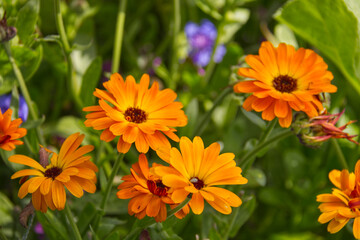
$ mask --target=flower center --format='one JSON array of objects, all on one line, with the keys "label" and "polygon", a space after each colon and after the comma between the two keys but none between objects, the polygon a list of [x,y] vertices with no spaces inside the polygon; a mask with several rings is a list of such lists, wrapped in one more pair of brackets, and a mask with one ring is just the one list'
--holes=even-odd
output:
[{"label": "flower center", "polygon": [[194,178],[190,179],[190,181],[194,186],[195,188],[199,190],[203,188],[205,185],[203,181],[196,177],[192,177]]},{"label": "flower center", "polygon": [[145,111],[144,111],[139,108],[135,108],[131,107],[126,110],[124,116],[127,121],[137,123],[141,123],[145,122],[147,117]]},{"label": "flower center", "polygon": [[161,180],[157,180],[155,181],[151,180],[147,180],[147,184],[149,191],[155,195],[160,196],[166,196],[168,195],[167,191],[169,188],[164,185]]},{"label": "flower center", "polygon": [[50,178],[55,179],[62,171],[62,169],[57,167],[53,167],[51,168],[50,168],[46,170],[44,175],[46,175],[44,176]]},{"label": "flower center", "polygon": [[12,138],[11,137],[10,135],[2,135],[4,136],[0,136],[0,144],[4,144],[5,143]]},{"label": "flower center", "polygon": [[296,90],[297,88],[297,80],[287,75],[280,75],[273,79],[273,84],[274,88],[280,92],[285,92],[290,93]]}]

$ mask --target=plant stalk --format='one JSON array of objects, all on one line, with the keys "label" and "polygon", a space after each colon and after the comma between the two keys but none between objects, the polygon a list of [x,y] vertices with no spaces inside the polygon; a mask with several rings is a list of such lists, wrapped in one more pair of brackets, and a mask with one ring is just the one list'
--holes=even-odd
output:
[{"label": "plant stalk", "polygon": [[178,37],[180,30],[181,21],[180,4],[180,0],[173,0],[174,4],[173,8],[174,12],[174,21],[173,30],[172,53],[171,64],[170,68],[171,76],[171,82],[169,83],[169,87],[174,90],[176,89],[178,78],[178,66],[179,61],[177,52],[178,50]]},{"label": "plant stalk", "polygon": [[125,155],[124,153],[120,153],[116,161],[108,180],[104,195],[103,196],[100,206],[100,210],[97,216],[93,225],[95,232],[97,232],[99,226],[103,215],[105,214],[105,210],[107,202],[109,198],[113,182],[113,181],[115,177],[118,172],[122,162]]},{"label": "plant stalk", "polygon": [[68,220],[73,231],[75,236],[74,236],[76,240],[82,240],[82,238],[79,230],[74,220],[74,217],[68,205],[69,204],[65,204],[65,213]]},{"label": "plant stalk", "polygon": [[336,139],[332,138],[331,141],[331,142],[334,147],[335,151],[337,155],[337,158],[340,164],[343,169],[349,169],[349,168],[343,153]]},{"label": "plant stalk", "polygon": [[112,60],[112,73],[117,73],[119,70],[120,64],[121,50],[123,39],[124,26],[126,14],[126,10],[127,0],[119,0],[119,6],[117,15],[116,30],[114,42],[114,46]]},{"label": "plant stalk", "polygon": [[[33,120],[35,121],[39,119],[36,111],[34,107],[28,90],[24,79],[22,74],[20,70],[16,64],[15,60],[12,55],[10,46],[9,42],[4,42],[3,45],[5,49],[7,55],[11,64],[18,83],[24,98],[28,106],[30,114]],[[45,142],[41,133],[40,126],[36,127],[36,131],[38,139],[41,145],[45,146]]]}]

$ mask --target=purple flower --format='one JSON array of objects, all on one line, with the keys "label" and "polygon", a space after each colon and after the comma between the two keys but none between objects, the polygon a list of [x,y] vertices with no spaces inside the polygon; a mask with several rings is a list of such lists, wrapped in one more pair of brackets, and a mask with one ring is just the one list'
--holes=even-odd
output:
[{"label": "purple flower", "polygon": [[[201,67],[205,67],[210,61],[217,35],[217,30],[214,24],[208,20],[204,19],[199,26],[198,24],[192,22],[188,22],[185,27],[185,33],[190,46],[189,56],[190,56],[195,64]],[[226,52],[226,49],[224,45],[219,45],[216,50],[214,56],[214,61],[217,63],[221,62]]]},{"label": "purple flower", "polygon": [[[18,113],[19,117],[23,120],[24,123],[27,120],[29,111],[28,106],[24,98],[20,94],[19,105]],[[2,113],[3,113],[10,108],[11,98],[12,97],[11,94],[6,94],[1,96],[0,97],[0,108]]]}]

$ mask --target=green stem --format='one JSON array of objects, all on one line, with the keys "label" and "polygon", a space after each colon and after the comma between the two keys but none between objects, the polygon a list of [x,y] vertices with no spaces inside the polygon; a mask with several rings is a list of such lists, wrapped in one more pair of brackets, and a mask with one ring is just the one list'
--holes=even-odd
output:
[{"label": "green stem", "polygon": [[216,108],[223,100],[227,95],[233,91],[232,86],[230,87],[226,87],[217,97],[214,102],[212,107],[201,119],[194,132],[193,136],[200,136],[203,132],[205,129],[207,125],[210,120],[211,115]]},{"label": "green stem", "polygon": [[68,205],[69,204],[65,204],[65,213],[72,229],[74,233],[75,237],[76,240],[82,240],[82,238],[79,230],[74,220],[74,217]]},{"label": "green stem", "polygon": [[276,142],[293,135],[293,132],[289,130],[284,130],[286,131],[283,131],[271,138],[258,144],[254,149],[244,155],[240,160],[240,166],[243,170],[246,167],[248,167],[248,164],[252,158],[256,156],[260,151],[269,145]]},{"label": "green stem", "polygon": [[113,56],[112,59],[112,73],[116,73],[119,71],[120,63],[121,49],[123,38],[124,25],[125,21],[126,11],[127,0],[119,0],[119,6],[117,16],[116,30],[114,42]]},{"label": "green stem", "polygon": [[32,229],[33,220],[34,222],[35,213],[31,214],[28,226],[24,235],[23,236],[22,240],[27,240],[31,227]]},{"label": "green stem", "polygon": [[[12,55],[10,46],[9,42],[4,42],[3,45],[13,69],[15,75],[20,88],[24,98],[28,106],[30,114],[33,120],[35,120],[35,121],[39,119],[34,107],[24,79],[22,74],[20,70],[16,64],[15,60]],[[41,133],[40,126],[36,127],[36,131],[40,144],[41,144],[45,146],[45,142]]]},{"label": "green stem", "polygon": [[339,162],[343,169],[349,169],[349,168],[343,153],[337,141],[337,140],[332,138],[331,141],[331,142],[333,145],[335,149],[336,155],[337,153],[337,158]]},{"label": "green stem", "polygon": [[177,85],[178,75],[178,63],[179,61],[177,53],[178,51],[178,37],[180,29],[181,21],[180,4],[180,0],[174,0],[174,8],[173,6],[174,13],[174,17],[173,36],[172,49],[171,68],[170,67],[171,77],[172,81],[168,84],[170,84],[170,88],[175,90]]},{"label": "green stem", "polygon": [[[124,239],[125,240],[127,240],[134,239],[137,234],[142,230],[156,223],[155,218],[148,218],[150,219],[145,219],[141,221],[141,225],[134,228],[134,226],[131,231]],[[192,198],[187,198],[175,208],[167,212],[167,220],[179,211],[186,205],[188,204],[191,199]]]},{"label": "green stem", "polygon": [[55,19],[57,31],[58,31],[63,48],[65,56],[65,58],[67,62],[67,76],[68,86],[70,90],[73,99],[78,109],[81,109],[82,105],[82,102],[78,95],[76,91],[77,87],[76,85],[77,85],[74,77],[72,60],[70,55],[72,51],[66,34],[64,25],[61,13],[60,4],[60,0],[54,0],[55,14]]},{"label": "green stem", "polygon": [[113,183],[113,181],[115,177],[118,172],[122,162],[125,155],[124,153],[120,153],[116,161],[108,180],[104,195],[103,196],[100,206],[100,210],[95,220],[94,225],[94,229],[96,233],[97,231],[99,226],[103,215],[105,214],[105,208],[110,195],[111,190]]},{"label": "green stem", "polygon": [[275,126],[277,122],[277,119],[275,119],[270,122],[269,123],[262,135],[259,141],[259,144],[267,140],[267,139],[271,133]]},{"label": "green stem", "polygon": [[223,238],[221,238],[225,240],[228,239],[231,229],[232,230],[240,210],[240,207],[237,207],[232,214],[228,228]]}]

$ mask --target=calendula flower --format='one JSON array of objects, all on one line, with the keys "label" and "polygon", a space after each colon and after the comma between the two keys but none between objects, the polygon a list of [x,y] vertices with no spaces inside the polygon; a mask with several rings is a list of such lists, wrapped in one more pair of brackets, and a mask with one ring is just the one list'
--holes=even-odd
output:
[{"label": "calendula flower", "polygon": [[180,138],[180,151],[174,147],[169,151],[160,148],[157,152],[162,159],[171,164],[171,167],[161,166],[155,167],[154,171],[158,175],[162,177],[162,183],[166,186],[172,189],[171,199],[176,203],[182,203],[188,196],[192,198],[188,204],[195,214],[202,214],[204,207],[204,199],[216,210],[224,214],[231,214],[231,207],[239,207],[242,203],[241,199],[235,194],[228,190],[218,187],[220,185],[246,184],[248,180],[241,175],[242,170],[236,164],[233,153],[226,153],[220,154],[220,146],[217,142],[212,144],[208,147],[204,148],[203,140],[199,137],[195,137],[192,143],[187,137]]},{"label": "calendula flower", "polygon": [[131,174],[122,177],[123,182],[118,187],[117,197],[121,199],[131,199],[128,205],[128,213],[140,219],[144,218],[145,216],[154,217],[157,222],[161,222],[166,220],[167,214],[166,204],[174,204],[169,195],[169,188],[164,185],[159,177],[151,173],[151,170],[148,166],[148,160],[144,154],[140,154],[138,162],[132,165]]},{"label": "calendula flower", "polygon": [[304,134],[303,137],[309,141],[318,142],[322,142],[327,140],[331,138],[345,138],[354,143],[359,145],[359,143],[352,139],[358,135],[350,135],[344,132],[345,128],[350,124],[357,121],[352,120],[340,127],[336,127],[335,125],[338,121],[345,111],[345,108],[343,111],[337,114],[327,114],[326,110],[322,115],[320,115],[310,119],[308,123],[303,125],[301,129],[309,129],[309,134]]},{"label": "calendula flower", "polygon": [[327,229],[331,233],[335,233],[342,229],[347,224],[350,219],[354,219],[353,228],[353,234],[356,239],[360,239],[360,175],[360,161],[359,159],[355,167],[355,173],[350,173],[346,169],[341,171],[337,170],[332,170],[329,174],[329,179],[335,186],[331,194],[321,194],[317,196],[317,201],[320,202],[319,208],[322,213],[317,220],[323,224],[329,222]]},{"label": "calendula flower", "polygon": [[175,132],[176,130],[171,127],[185,126],[187,123],[187,118],[182,109],[183,105],[179,102],[174,102],[177,96],[175,92],[171,89],[159,90],[159,86],[157,82],[153,83],[150,89],[148,89],[150,78],[146,73],[142,76],[139,85],[132,76],[128,76],[125,82],[119,74],[116,73],[111,76],[111,79],[103,84],[106,90],[95,89],[94,95],[99,98],[99,105],[84,108],[83,110],[91,112],[86,117],[85,126],[92,127],[97,130],[103,130],[100,139],[108,142],[119,136],[117,147],[118,151],[126,154],[133,142],[139,152],[146,153],[150,147],[155,150],[161,147],[170,147],[169,141],[165,135],[175,141],[180,141]]},{"label": "calendula flower", "polygon": [[[94,193],[96,190],[96,177],[95,173],[98,169],[95,164],[90,161],[91,156],[83,156],[90,152],[95,148],[91,145],[86,145],[79,148],[84,138],[84,134],[75,133],[68,137],[64,142],[60,149],[59,154],[50,151],[52,154],[50,161],[52,162],[45,167],[35,160],[23,155],[14,155],[9,158],[10,162],[22,164],[34,168],[21,170],[15,173],[10,177],[13,179],[22,177],[20,182],[22,183],[17,196],[22,199],[30,192],[32,195],[32,203],[35,209],[45,213],[48,207],[52,210],[62,210],[65,206],[66,198],[65,187],[73,195],[79,198],[83,196],[83,191]],[[34,177],[28,179],[29,175]]]},{"label": "calendula flower", "polygon": [[19,118],[12,121],[11,122],[12,110],[8,109],[3,115],[1,109],[0,112],[0,148],[7,151],[11,151],[11,150],[15,149],[15,145],[21,145],[24,143],[21,141],[16,139],[23,137],[27,134],[27,130],[24,128],[19,128],[19,127],[22,122],[23,121]]},{"label": "calendula flower", "polygon": [[311,50],[302,48],[296,50],[293,46],[282,43],[276,48],[269,42],[263,42],[259,50],[259,55],[248,55],[245,60],[251,68],[240,68],[237,73],[241,76],[255,80],[245,81],[241,81],[234,86],[234,91],[238,93],[253,93],[243,103],[244,109],[248,111],[254,110],[258,112],[262,112],[262,119],[270,121],[278,117],[281,127],[290,127],[292,120],[292,110],[305,112],[311,118],[316,116],[323,110],[323,106],[319,99],[318,94],[325,92],[332,93],[337,91],[336,87],[330,83],[333,78],[332,72],[327,71],[328,66],[318,54]]}]

